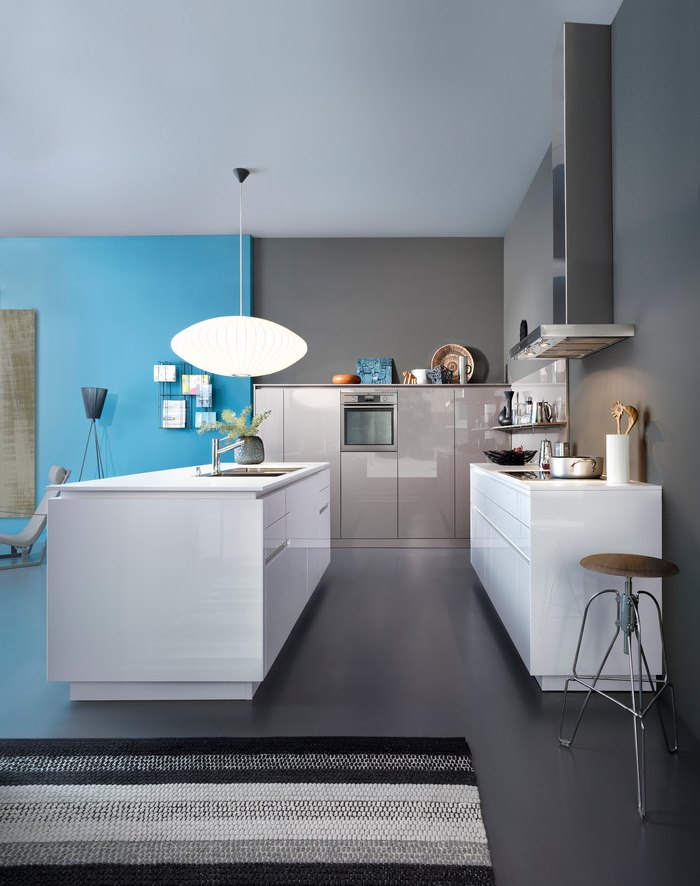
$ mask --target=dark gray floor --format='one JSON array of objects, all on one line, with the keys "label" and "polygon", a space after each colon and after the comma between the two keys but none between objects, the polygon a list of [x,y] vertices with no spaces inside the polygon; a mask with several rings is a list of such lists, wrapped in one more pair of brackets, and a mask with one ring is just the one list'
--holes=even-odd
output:
[{"label": "dark gray floor", "polygon": [[681,752],[675,756],[666,754],[656,718],[648,719],[648,822],[641,824],[636,811],[631,717],[609,704],[595,698],[572,751],[559,748],[557,738],[561,695],[541,692],[527,674],[469,566],[467,550],[334,550],[333,562],[323,582],[253,702],[69,703],[67,686],[45,681],[45,568],[0,572],[0,737],[352,734],[381,735],[466,736],[474,755],[498,886],[682,886],[700,881],[696,863],[700,831],[700,749],[681,728]]}]

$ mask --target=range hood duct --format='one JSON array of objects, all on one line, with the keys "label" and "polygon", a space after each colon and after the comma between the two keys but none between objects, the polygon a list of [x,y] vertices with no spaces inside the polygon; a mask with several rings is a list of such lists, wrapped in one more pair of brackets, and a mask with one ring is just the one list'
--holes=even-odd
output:
[{"label": "range hood duct", "polygon": [[565,23],[555,53],[553,90],[554,118],[552,146],[553,220],[553,323],[538,327],[509,351],[510,359],[550,359],[583,357],[634,335],[633,325],[613,324],[611,53],[611,30],[610,26]]}]

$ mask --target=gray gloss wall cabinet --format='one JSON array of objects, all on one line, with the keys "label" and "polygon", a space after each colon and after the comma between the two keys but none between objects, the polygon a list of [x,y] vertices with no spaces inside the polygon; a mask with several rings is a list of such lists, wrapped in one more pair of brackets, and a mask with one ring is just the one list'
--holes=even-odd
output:
[{"label": "gray gloss wall cabinet", "polygon": [[[470,464],[484,462],[483,449],[506,448],[520,443],[537,448],[540,433],[512,434],[492,426],[504,401],[502,385],[433,386],[391,386],[398,393],[397,452],[373,453],[341,452],[341,389],[334,386],[255,385],[255,412],[269,409],[272,413],[260,428],[269,461],[328,461],[331,466],[330,500],[331,516],[331,537],[336,544],[391,543],[398,546],[467,545],[469,537]],[[549,387],[543,395],[551,399]],[[546,436],[556,439],[548,429]]]},{"label": "gray gloss wall cabinet", "polygon": [[454,388],[437,386],[399,392],[398,419],[398,533],[400,538],[453,538],[455,534],[455,513]]},{"label": "gray gloss wall cabinet", "polygon": [[330,490],[331,538],[339,538],[341,529],[340,516],[340,392],[338,388],[319,388],[289,387],[284,389],[284,461],[326,461],[330,463]]},{"label": "gray gloss wall cabinet", "polygon": [[277,387],[257,386],[254,392],[256,413],[270,408],[271,414],[261,426],[261,435],[264,442],[266,459],[292,462],[307,461],[325,461],[330,463],[330,492],[331,538],[340,538],[340,392],[338,388],[311,387]]},{"label": "gray gloss wall cabinet", "polygon": [[341,452],[341,525],[342,537],[346,539],[397,539],[397,501],[398,485],[397,456],[395,452]]},{"label": "gray gloss wall cabinet", "polygon": [[516,444],[511,435],[504,432],[485,430],[488,426],[493,424],[501,403],[502,389],[496,389],[500,399],[495,399],[495,391],[485,395],[484,390],[476,387],[467,387],[455,388],[455,424],[454,437],[455,459],[455,537],[459,539],[468,539],[470,535],[470,464],[485,462],[484,449],[506,448]]},{"label": "gray gloss wall cabinet", "polygon": [[254,414],[270,410],[270,415],[261,423],[259,434],[264,443],[265,460],[284,462],[284,389],[277,387],[259,387],[254,390]]}]

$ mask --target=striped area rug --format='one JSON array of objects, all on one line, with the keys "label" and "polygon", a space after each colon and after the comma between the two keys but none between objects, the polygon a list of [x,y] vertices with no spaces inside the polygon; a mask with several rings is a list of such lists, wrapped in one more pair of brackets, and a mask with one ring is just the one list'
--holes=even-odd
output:
[{"label": "striped area rug", "polygon": [[295,886],[414,886],[426,884],[485,886],[494,882],[470,750],[463,739],[333,738],[215,739],[45,740],[0,741],[0,883],[23,886],[27,884],[137,886],[272,886],[286,883]]}]

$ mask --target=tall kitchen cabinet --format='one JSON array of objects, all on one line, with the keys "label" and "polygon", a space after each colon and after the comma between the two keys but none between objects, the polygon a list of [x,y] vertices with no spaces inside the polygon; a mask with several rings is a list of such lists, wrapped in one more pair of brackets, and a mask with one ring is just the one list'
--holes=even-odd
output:
[{"label": "tall kitchen cabinet", "polygon": [[330,521],[332,538],[339,538],[341,529],[340,508],[340,391],[338,387],[308,386],[285,387],[255,386],[255,413],[270,409],[271,414],[261,426],[260,433],[264,443],[266,460],[275,461],[300,462],[318,461],[330,462]]},{"label": "tall kitchen cabinet", "polygon": [[398,537],[408,539],[453,538],[455,534],[455,388],[444,386],[425,387],[418,390],[400,391],[398,401]]},{"label": "tall kitchen cabinet", "polygon": [[[509,434],[487,427],[495,422],[494,417],[505,401],[494,397],[497,391],[492,391],[485,395],[484,388],[480,386],[459,386],[454,390],[455,404],[455,538],[467,540],[470,536],[470,466],[474,463],[481,463],[485,461],[484,450],[506,448],[513,445]],[[501,387],[497,392],[500,396],[503,392]]]}]

